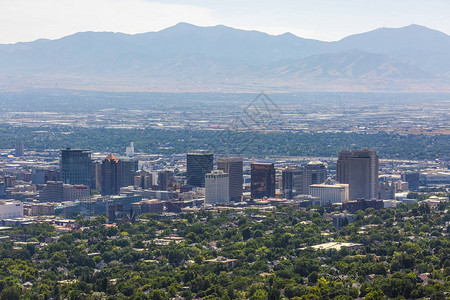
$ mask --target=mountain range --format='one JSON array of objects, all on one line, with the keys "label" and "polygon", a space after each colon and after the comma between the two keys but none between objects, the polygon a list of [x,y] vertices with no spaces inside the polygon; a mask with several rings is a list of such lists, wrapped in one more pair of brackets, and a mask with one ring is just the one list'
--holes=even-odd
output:
[{"label": "mountain range", "polygon": [[264,90],[279,91],[323,90],[336,91],[444,91],[450,91],[450,35],[418,25],[412,25],[401,28],[381,28],[368,32],[349,36],[338,41],[328,42],[302,38],[289,33],[272,35],[256,31],[247,31],[224,26],[199,27],[184,22],[160,31],[131,35],[122,33],[102,32],[81,32],[55,40],[40,39],[35,41],[0,45],[0,89],[32,87],[55,87],[83,89],[146,91],[150,90],[171,91],[256,91]]}]

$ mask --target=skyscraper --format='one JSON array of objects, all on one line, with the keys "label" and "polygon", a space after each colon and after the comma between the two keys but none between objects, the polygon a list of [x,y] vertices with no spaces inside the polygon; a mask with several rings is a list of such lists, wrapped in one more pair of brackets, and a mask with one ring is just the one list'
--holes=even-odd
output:
[{"label": "skyscraper", "polygon": [[303,171],[302,182],[303,182],[302,189],[302,193],[304,194],[308,193],[309,187],[310,185],[315,184],[320,184],[324,182],[327,178],[327,170],[326,165],[319,161],[310,161],[308,164],[303,167]]},{"label": "skyscraper", "polygon": [[102,195],[115,195],[119,194],[122,180],[121,175],[121,166],[117,157],[113,154],[109,154],[102,162],[101,173],[101,185],[100,190]]},{"label": "skyscraper", "polygon": [[160,190],[166,190],[172,185],[174,177],[174,172],[169,170],[164,170],[159,172],[158,173],[158,185]]},{"label": "skyscraper", "polygon": [[89,150],[73,149],[68,148],[64,149],[61,149],[61,160],[60,164],[61,168],[61,177],[63,182],[67,184],[81,184],[87,186],[91,186],[91,153]]},{"label": "skyscraper", "polygon": [[378,157],[375,151],[366,148],[359,150],[344,150],[339,153],[337,164],[337,181],[341,183],[349,183],[349,196],[350,200],[355,200],[359,198],[372,199],[378,198],[379,191],[378,174]]},{"label": "skyscraper", "polygon": [[187,184],[192,186],[199,187],[205,187],[205,174],[211,172],[213,169],[213,153],[207,150],[194,150],[196,151],[191,151],[187,153]]},{"label": "skyscraper", "polygon": [[15,145],[15,155],[16,157],[20,157],[24,156],[24,143],[22,142],[17,142]]},{"label": "skyscraper", "polygon": [[275,197],[275,169],[273,163],[251,163],[251,198]]},{"label": "skyscraper", "polygon": [[303,187],[302,189],[303,183],[303,169],[301,168],[286,168],[282,170],[282,186],[283,196],[288,199],[292,199],[295,195],[300,194],[302,193]]},{"label": "skyscraper", "polygon": [[126,156],[129,157],[133,157],[134,155],[134,144],[132,141],[129,146],[126,147]]},{"label": "skyscraper", "polygon": [[120,187],[133,186],[134,184],[134,178],[135,174],[138,170],[138,160],[134,159],[135,158],[124,157],[120,157],[119,160],[121,175]]},{"label": "skyscraper", "polygon": [[153,174],[142,170],[140,171],[138,171],[136,176],[134,176],[134,185],[135,187],[139,187],[143,189],[149,189],[152,185]]},{"label": "skyscraper", "polygon": [[239,157],[225,157],[217,159],[217,169],[229,174],[229,193],[230,201],[238,202],[242,200],[243,184],[243,159]]},{"label": "skyscraper", "polygon": [[131,158],[125,157],[121,157],[120,159],[113,154],[109,154],[102,162],[101,169],[101,193],[104,195],[114,195],[119,194],[121,187],[134,186],[134,177],[136,172],[138,168],[138,161]]},{"label": "skyscraper", "polygon": [[213,170],[212,172],[205,175],[205,202],[209,204],[226,203],[230,201],[229,192],[229,174],[225,173],[221,170]]},{"label": "skyscraper", "polygon": [[420,173],[416,171],[417,172],[408,171],[410,172],[406,172],[402,173],[401,177],[402,181],[407,182],[410,190],[415,191],[419,190],[420,180]]}]

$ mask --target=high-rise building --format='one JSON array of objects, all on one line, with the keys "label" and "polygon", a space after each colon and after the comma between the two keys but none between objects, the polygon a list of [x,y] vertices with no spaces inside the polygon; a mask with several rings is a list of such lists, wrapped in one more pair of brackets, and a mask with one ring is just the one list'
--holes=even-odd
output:
[{"label": "high-rise building", "polygon": [[2,182],[0,177],[0,179],[0,197],[1,199],[4,195],[5,197],[6,191],[6,185],[3,181]]},{"label": "high-rise building", "polygon": [[379,190],[378,199],[392,200],[395,199],[395,192],[396,194],[395,184],[394,182],[390,182],[386,180],[379,182]]},{"label": "high-rise building", "polygon": [[401,176],[402,181],[407,182],[408,184],[409,189],[413,191],[417,191],[419,190],[420,180],[420,173],[418,172],[403,172]]},{"label": "high-rise building", "polygon": [[158,173],[158,185],[160,190],[167,190],[172,186],[174,178],[174,172],[169,170],[164,170],[159,172]]},{"label": "high-rise building", "polygon": [[100,190],[102,195],[114,195],[119,194],[122,180],[121,176],[122,174],[121,170],[121,166],[117,157],[113,154],[109,154],[102,162],[101,173],[101,185]]},{"label": "high-rise building", "polygon": [[121,175],[121,179],[120,186],[122,187],[129,186],[133,186],[134,184],[134,178],[135,174],[138,170],[138,160],[137,160],[133,158],[124,157],[120,157],[119,160]]},{"label": "high-rise building", "polygon": [[100,189],[101,179],[101,163],[102,162],[98,161],[91,160],[91,168],[90,166],[91,179],[90,188],[93,189],[99,190]]},{"label": "high-rise building", "polygon": [[266,197],[275,197],[275,169],[273,163],[251,163],[251,197],[256,199]]},{"label": "high-rise building", "polygon": [[239,157],[224,157],[217,159],[217,169],[229,174],[229,193],[230,201],[237,202],[241,201],[242,197],[243,189],[243,159]]},{"label": "high-rise building", "polygon": [[339,153],[337,164],[337,181],[341,183],[349,183],[349,196],[350,200],[355,200],[359,198],[370,199],[377,199],[379,194],[378,169],[378,157],[375,151],[365,148],[367,149],[355,150],[344,150]]},{"label": "high-rise building", "polygon": [[286,168],[282,170],[282,186],[281,188],[283,192],[283,196],[288,199],[292,199],[295,195],[302,194],[303,188],[303,168]]},{"label": "high-rise building", "polygon": [[199,187],[205,187],[205,174],[211,172],[213,169],[213,153],[207,150],[197,150],[195,151],[191,151],[187,153],[187,161],[186,159],[187,167],[187,184],[192,186]]},{"label": "high-rise building", "polygon": [[61,150],[61,177],[63,182],[67,184],[79,184],[87,186],[91,186],[91,152],[88,150],[72,149],[69,148]]},{"label": "high-rise building", "polygon": [[16,157],[20,157],[24,156],[24,143],[22,142],[17,142],[15,145],[15,155]]},{"label": "high-rise building", "polygon": [[102,195],[116,195],[120,193],[120,188],[128,186],[134,186],[135,182],[135,176],[138,166],[138,161],[134,159],[126,157],[117,158],[114,154],[110,154],[102,161],[101,170],[101,184],[100,188]]},{"label": "high-rise building", "polygon": [[135,187],[139,187],[143,189],[147,189],[151,188],[152,184],[152,180],[153,174],[142,170],[140,171],[138,171],[136,175],[134,177],[134,185]]},{"label": "high-rise building", "polygon": [[308,164],[303,167],[302,186],[302,193],[304,194],[308,193],[309,186],[315,184],[320,184],[324,182],[327,178],[327,168],[325,164],[319,161],[310,161]]},{"label": "high-rise building", "polygon": [[212,172],[205,175],[205,202],[209,204],[226,203],[230,201],[229,192],[229,174],[225,173],[221,170],[213,170]]},{"label": "high-rise building", "polygon": [[132,141],[129,146],[126,147],[126,156],[129,157],[134,157],[134,144]]}]

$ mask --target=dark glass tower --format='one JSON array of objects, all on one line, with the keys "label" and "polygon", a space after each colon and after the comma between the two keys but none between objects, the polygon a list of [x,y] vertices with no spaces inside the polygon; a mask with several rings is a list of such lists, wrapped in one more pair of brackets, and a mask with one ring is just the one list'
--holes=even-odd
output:
[{"label": "dark glass tower", "polygon": [[292,199],[295,196],[302,193],[303,189],[303,169],[301,168],[287,168],[283,170],[282,171],[282,186],[283,196],[288,199]]},{"label": "dark glass tower", "polygon": [[101,186],[100,190],[102,195],[115,195],[119,194],[122,180],[121,164],[118,158],[112,154],[110,154],[102,161],[101,174]]},{"label": "dark glass tower", "polygon": [[72,149],[68,148],[66,149],[61,149],[61,160],[60,164],[61,168],[61,177],[63,182],[67,184],[79,184],[84,185],[89,187],[91,184],[91,154],[90,150]]},{"label": "dark glass tower", "polygon": [[209,151],[205,150],[194,150],[196,151],[191,151],[187,153],[187,184],[192,186],[199,187],[205,187],[205,174],[211,172],[213,169],[213,153]]},{"label": "dark glass tower", "polygon": [[275,169],[273,163],[251,163],[251,197],[258,199],[265,197],[275,197]]},{"label": "dark glass tower", "polygon": [[134,159],[135,158],[124,157],[120,157],[119,160],[120,167],[121,173],[121,179],[120,186],[122,187],[133,186],[134,184],[134,177],[136,173],[138,170],[138,160]]},{"label": "dark glass tower", "polygon": [[160,190],[168,190],[171,185],[172,185],[174,178],[174,172],[169,170],[163,170],[158,173],[158,185]]}]

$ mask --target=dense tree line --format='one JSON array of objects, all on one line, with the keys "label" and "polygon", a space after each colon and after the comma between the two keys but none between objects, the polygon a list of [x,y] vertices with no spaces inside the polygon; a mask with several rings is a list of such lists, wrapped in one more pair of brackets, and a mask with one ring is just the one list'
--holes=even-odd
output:
[{"label": "dense tree line", "polygon": [[[117,227],[105,226],[106,218],[102,216],[94,220],[79,220],[82,230],[58,234],[53,227],[44,223],[18,227],[7,233],[25,236],[30,243],[16,245],[9,241],[0,242],[0,299],[167,299],[179,296],[188,299],[354,299],[360,297],[367,299],[416,299],[421,298],[446,299],[450,291],[449,220],[450,222],[449,203],[433,209],[426,205],[413,204],[395,209],[357,211],[354,222],[338,231],[332,226],[327,210],[321,209],[297,210],[290,207],[278,207],[276,211],[205,211],[181,215],[176,219],[160,219],[151,214],[141,215],[141,223],[120,223]],[[363,244],[359,250],[314,250],[310,246],[331,240],[351,242]],[[186,239],[179,244],[172,242],[165,246],[156,244],[153,239],[176,234]],[[210,259],[221,257],[235,260],[235,265],[226,265],[220,262],[211,263]],[[55,241],[47,241],[51,236]]]},{"label": "dense tree line", "polygon": [[123,129],[51,127],[39,128],[3,126],[0,129],[0,143],[3,148],[13,148],[16,141],[23,141],[28,149],[38,150],[63,148],[67,147],[91,149],[95,151],[102,151],[123,152],[126,146],[133,141],[138,152],[166,154],[183,153],[190,149],[201,148],[199,149],[211,148],[215,153],[228,154],[275,155],[306,156],[336,156],[341,149],[370,147],[377,150],[380,157],[385,158],[418,159],[434,159],[448,156],[449,135],[402,135],[382,133],[374,134],[339,133],[268,132],[261,131],[255,132],[184,130],[142,129]]}]

